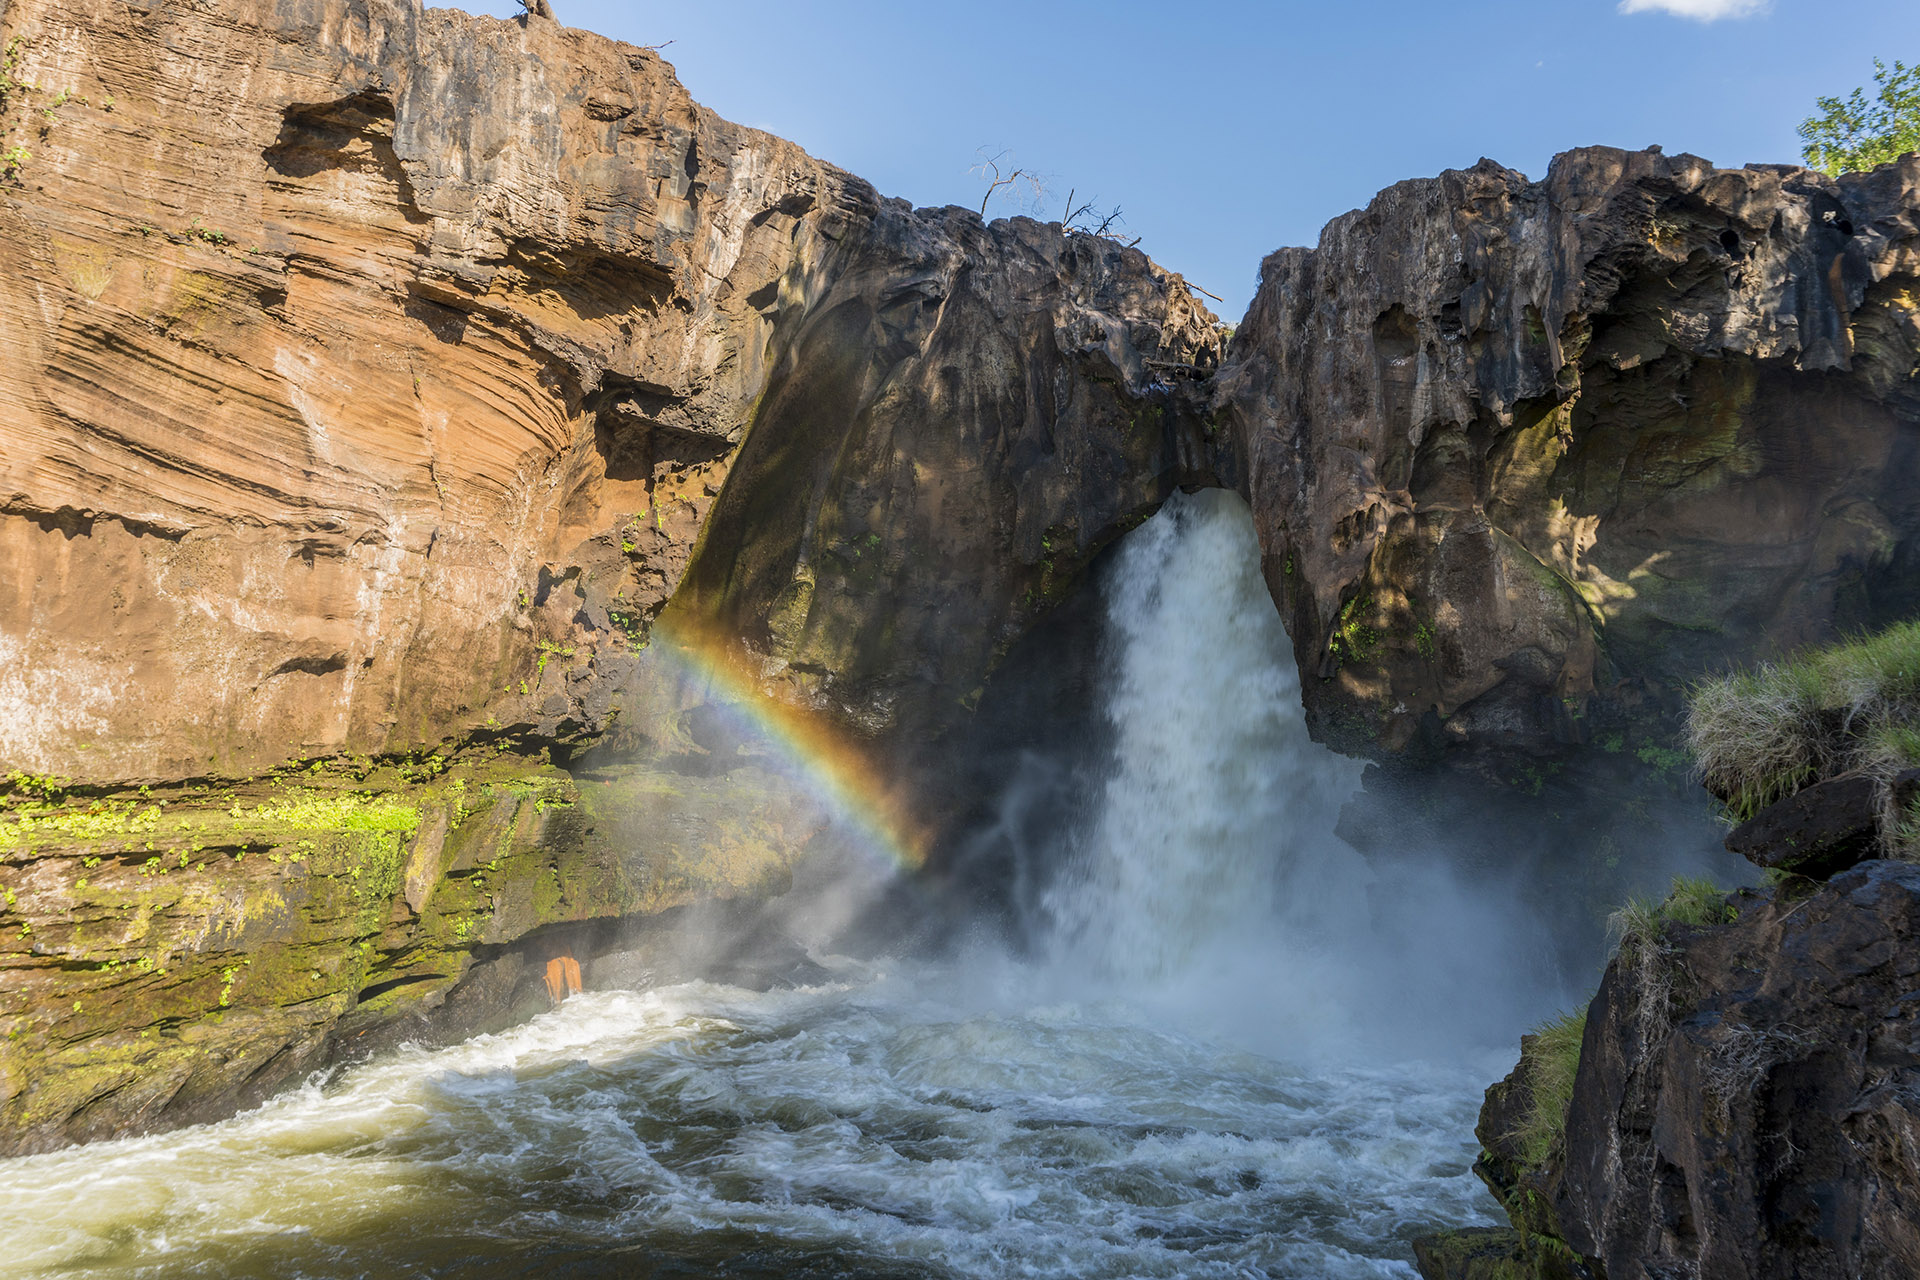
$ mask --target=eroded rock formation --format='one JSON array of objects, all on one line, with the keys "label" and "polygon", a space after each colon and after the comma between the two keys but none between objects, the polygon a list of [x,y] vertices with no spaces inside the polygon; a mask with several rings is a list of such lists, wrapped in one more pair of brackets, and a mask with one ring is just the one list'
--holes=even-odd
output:
[{"label": "eroded rock formation", "polygon": [[[731,661],[757,691],[802,706],[877,753],[935,741],[968,710],[1005,649],[1064,593],[1092,556],[1183,481],[1214,481],[1228,464],[1189,405],[1220,344],[1212,317],[1139,252],[1037,223],[907,207],[777,138],[726,123],[694,104],[656,54],[545,20],[497,21],[397,0],[253,0],[216,9],[97,0],[16,0],[2,8],[0,242],[0,741],[0,1152],[217,1115],[354,1044],[426,1025],[458,1030],[529,990],[519,965],[568,929],[612,929],[691,902],[777,893],[822,817],[712,714],[711,663]],[[624,766],[575,787],[546,773],[545,752],[598,742]],[[698,663],[648,642],[675,592]]]},{"label": "eroded rock formation", "polygon": [[[755,439],[741,484],[765,532],[744,564],[721,528],[701,597],[813,684],[835,677],[847,721],[884,730],[904,682],[949,703],[977,688],[994,654],[1087,555],[1162,497],[1176,467],[1158,387],[1214,357],[1213,319],[1139,253],[1027,222],[986,226],[955,210],[914,211],[776,138],[728,124],[694,105],[657,54],[544,21],[501,22],[394,0],[245,3],[221,12],[81,0],[19,0],[4,15],[19,52],[5,124],[31,151],[0,200],[0,343],[15,355],[0,370],[0,762],[102,783],[248,773],[294,757],[401,751],[490,732],[565,741],[606,727],[635,648],[678,584],[745,438]],[[909,614],[964,604],[964,625],[890,630],[883,654],[847,615],[849,592]]]},{"label": "eroded rock formation", "polygon": [[1919,159],[1837,179],[1785,165],[1722,171],[1695,157],[1591,148],[1560,155],[1541,182],[1491,163],[1397,186],[1327,226],[1318,248],[1274,253],[1219,383],[1262,536],[1267,576],[1291,629],[1315,732],[1341,749],[1381,756],[1464,756],[1497,776],[1576,744],[1655,726],[1676,709],[1677,687],[1701,673],[1909,614],[1920,607],[1920,460]]}]

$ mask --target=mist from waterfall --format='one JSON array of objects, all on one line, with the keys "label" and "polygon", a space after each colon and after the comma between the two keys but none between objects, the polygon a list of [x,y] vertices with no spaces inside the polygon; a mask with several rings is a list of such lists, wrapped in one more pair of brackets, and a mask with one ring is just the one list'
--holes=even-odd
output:
[{"label": "mist from waterfall", "polygon": [[1510,876],[1460,881],[1446,850],[1406,848],[1386,868],[1374,866],[1333,833],[1343,807],[1358,794],[1362,766],[1310,741],[1290,644],[1258,569],[1259,553],[1248,507],[1231,492],[1178,494],[1124,545],[1105,582],[1114,760],[1087,829],[1074,838],[1064,866],[1040,898],[1051,965],[1213,1034],[1294,1059],[1458,1057],[1481,1050],[1506,1052],[1521,1028],[1577,995],[1555,979],[1549,926],[1521,904]]},{"label": "mist from waterfall", "polygon": [[[231,1121],[0,1162],[0,1227],[10,1275],[341,1277],[404,1274],[496,1280],[527,1275],[962,1278],[998,1276],[1349,1279],[1410,1278],[1411,1236],[1491,1220],[1495,1207],[1470,1173],[1480,1090],[1509,1065],[1518,1031],[1566,998],[1540,959],[1548,934],[1498,876],[1462,883],[1446,850],[1411,848],[1371,863],[1333,833],[1360,769],[1308,740],[1287,639],[1262,583],[1248,510],[1234,494],[1178,495],[1104,566],[1103,724],[1091,763],[1027,752],[999,807],[1027,946],[983,926],[958,947],[854,946],[852,921],[892,915],[908,885],[849,845],[798,869],[792,894],[745,913],[687,913],[682,929],[589,965],[589,990],[523,1026],[442,1048],[412,1047],[324,1075]],[[958,893],[931,901],[935,913],[970,909]],[[675,965],[655,963],[663,944],[684,942]]]}]

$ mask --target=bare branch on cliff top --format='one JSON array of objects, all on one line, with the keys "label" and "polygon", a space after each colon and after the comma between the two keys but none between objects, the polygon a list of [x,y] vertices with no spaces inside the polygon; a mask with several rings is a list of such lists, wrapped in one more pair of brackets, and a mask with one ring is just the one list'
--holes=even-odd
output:
[{"label": "bare branch on cliff top", "polygon": [[1008,148],[989,156],[985,146],[978,149],[979,161],[969,169],[969,173],[977,173],[989,182],[981,202],[980,215],[985,218],[987,204],[996,192],[1004,187],[1029,188],[1031,201],[1036,203],[1045,196],[1045,184],[1040,175],[1024,168],[1012,168],[1003,172],[1002,162],[1010,160],[1012,153]]},{"label": "bare branch on cliff top", "polygon": [[1070,194],[1068,212],[1063,224],[1066,233],[1072,235],[1090,235],[1114,241],[1126,247],[1136,246],[1140,241],[1140,236],[1129,239],[1113,228],[1124,222],[1120,205],[1109,211],[1101,211],[1092,200],[1075,207]]}]

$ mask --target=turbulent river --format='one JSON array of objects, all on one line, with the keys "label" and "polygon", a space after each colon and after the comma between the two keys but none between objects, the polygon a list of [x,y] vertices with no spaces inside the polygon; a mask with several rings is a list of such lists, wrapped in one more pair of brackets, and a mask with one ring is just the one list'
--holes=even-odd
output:
[{"label": "turbulent river", "polygon": [[[1415,858],[1384,875],[1331,834],[1359,772],[1307,741],[1285,636],[1260,580],[1248,513],[1230,494],[1180,498],[1130,537],[1104,578],[1111,662],[1111,771],[1026,904],[1033,943],[1015,956],[990,936],[929,956],[843,957],[820,929],[803,984],[759,991],[707,981],[583,994],[523,1026],[442,1049],[406,1049],[330,1075],[227,1122],[0,1163],[0,1274],[28,1276],[1165,1276],[1410,1277],[1410,1236],[1494,1218],[1469,1169],[1480,1090],[1510,1066],[1518,1031],[1568,995],[1540,982],[1533,938],[1497,892],[1455,886],[1441,858]],[[855,883],[815,899],[873,896],[882,885]]]}]

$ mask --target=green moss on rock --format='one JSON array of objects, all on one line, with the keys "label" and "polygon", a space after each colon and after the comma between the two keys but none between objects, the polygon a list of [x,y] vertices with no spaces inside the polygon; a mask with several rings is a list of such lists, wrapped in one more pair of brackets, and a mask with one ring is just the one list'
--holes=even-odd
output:
[{"label": "green moss on rock", "polygon": [[565,772],[523,757],[483,752],[458,760],[321,763],[254,780],[77,797],[55,788],[14,786],[0,815],[0,1155],[221,1114],[311,1069],[345,1042],[442,1004],[482,959],[556,927],[639,916],[710,897],[771,896],[790,885],[792,857],[821,826],[821,815],[789,781],[747,766],[706,779],[640,772],[579,787]]}]

